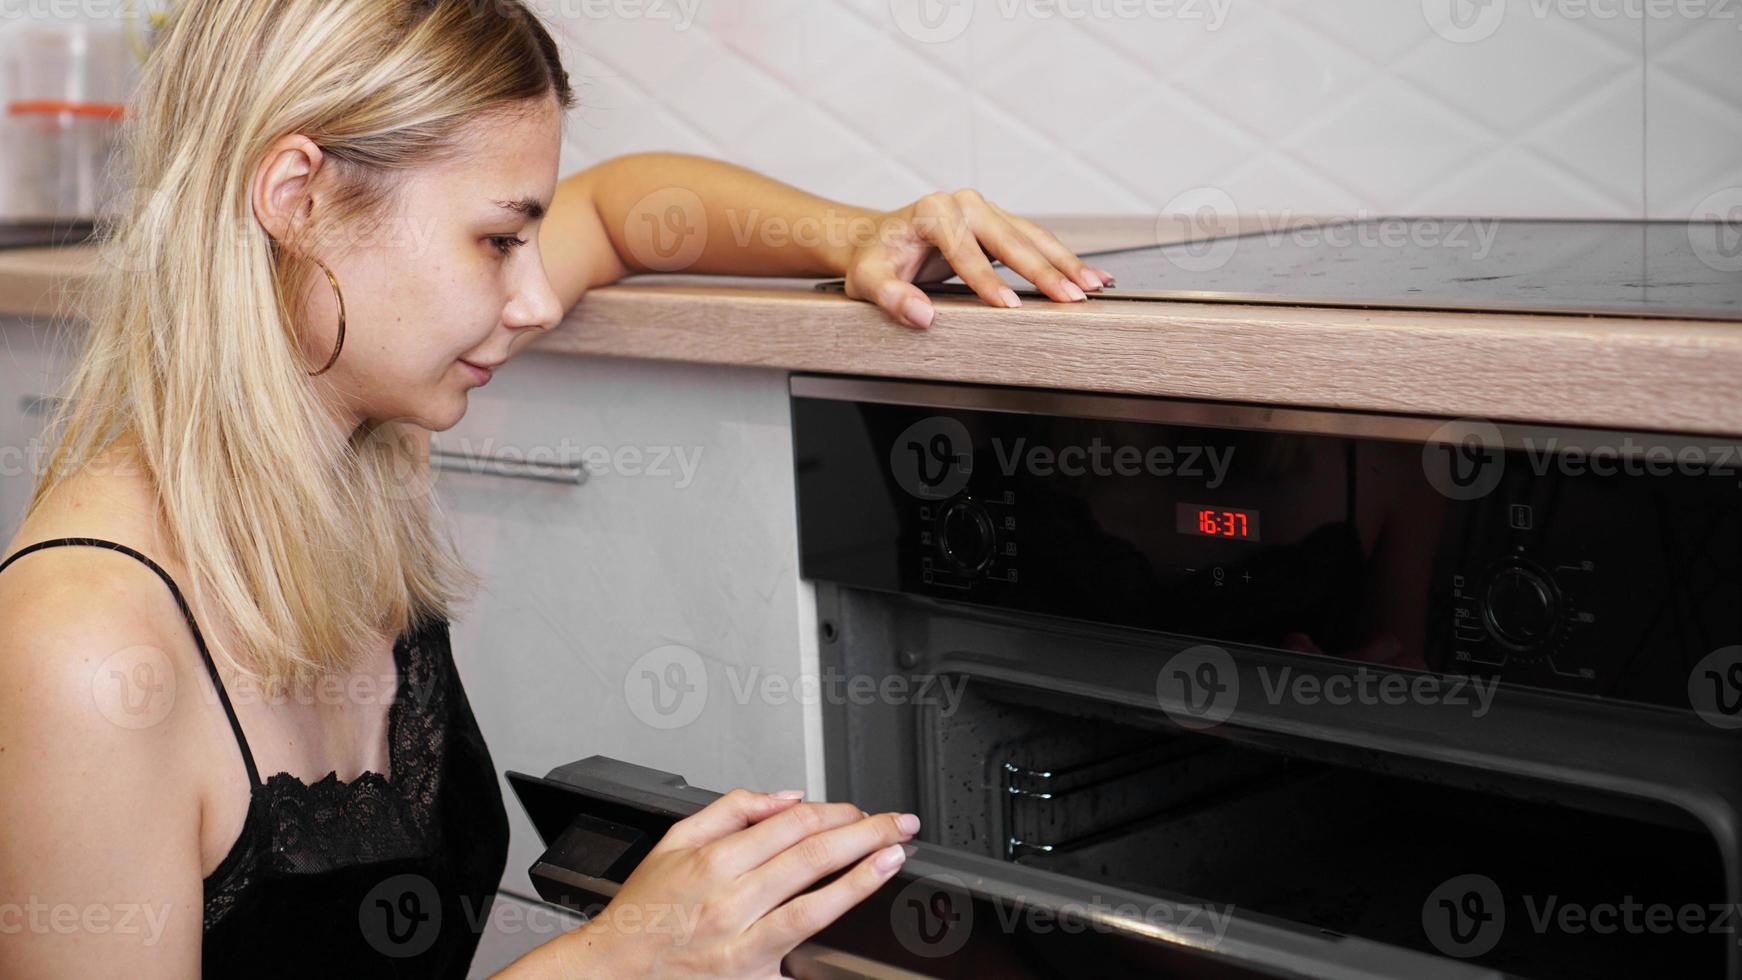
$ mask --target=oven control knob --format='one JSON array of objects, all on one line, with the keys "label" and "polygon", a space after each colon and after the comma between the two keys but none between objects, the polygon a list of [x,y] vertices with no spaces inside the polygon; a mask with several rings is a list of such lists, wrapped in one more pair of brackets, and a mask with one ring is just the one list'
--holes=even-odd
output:
[{"label": "oven control knob", "polygon": [[971,499],[962,498],[948,504],[940,515],[939,541],[943,555],[957,570],[966,573],[974,573],[984,568],[994,555],[995,539],[993,522],[983,507]]},{"label": "oven control knob", "polygon": [[1489,632],[1503,643],[1520,650],[1534,648],[1549,638],[1555,629],[1559,616],[1557,592],[1553,582],[1541,573],[1525,565],[1509,564],[1499,568],[1491,575],[1485,595],[1485,617]]}]

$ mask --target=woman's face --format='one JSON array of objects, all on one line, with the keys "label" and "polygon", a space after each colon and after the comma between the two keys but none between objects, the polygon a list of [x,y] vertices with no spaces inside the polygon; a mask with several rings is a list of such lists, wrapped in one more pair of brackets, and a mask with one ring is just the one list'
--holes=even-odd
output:
[{"label": "woman's face", "polygon": [[[346,308],[347,334],[336,364],[316,381],[326,383],[344,433],[366,420],[405,420],[437,432],[451,427],[465,414],[469,390],[488,381],[488,374],[561,319],[565,312],[546,275],[538,245],[540,218],[553,199],[559,166],[561,119],[555,98],[547,98],[521,112],[501,113],[471,125],[455,158],[408,173],[384,214],[303,245],[303,250],[324,262],[338,280]],[[304,137],[292,135],[275,144],[257,183],[256,212],[277,237],[305,184],[318,209],[322,192],[336,174],[319,171],[320,150]],[[299,324],[309,371],[327,364],[337,338],[338,306],[328,279],[316,268],[307,296],[307,322]]]}]

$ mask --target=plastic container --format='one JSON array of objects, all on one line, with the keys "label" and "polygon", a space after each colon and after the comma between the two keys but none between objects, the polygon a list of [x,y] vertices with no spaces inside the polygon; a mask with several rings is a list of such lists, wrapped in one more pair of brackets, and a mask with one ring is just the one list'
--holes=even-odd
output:
[{"label": "plastic container", "polygon": [[135,60],[121,28],[95,24],[20,27],[5,53],[7,99],[4,126],[6,189],[2,218],[9,221],[86,221],[109,213],[119,200],[118,176],[114,170],[116,140],[135,72]]}]

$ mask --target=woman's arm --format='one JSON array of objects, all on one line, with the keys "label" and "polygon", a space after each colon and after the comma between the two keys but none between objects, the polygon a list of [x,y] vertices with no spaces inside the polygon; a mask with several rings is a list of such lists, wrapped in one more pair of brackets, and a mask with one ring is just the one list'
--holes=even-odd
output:
[{"label": "woman's arm", "polygon": [[150,571],[117,565],[131,560],[105,552],[68,549],[23,559],[0,577],[0,821],[0,975],[9,978],[108,976],[183,978],[200,974],[203,904],[199,838],[200,804],[187,746],[212,734],[196,730],[203,705],[194,674],[175,670],[173,607]]},{"label": "woman's arm", "polygon": [[989,305],[1019,306],[1016,296],[992,268],[990,258],[1004,261],[1057,302],[1075,302],[1112,278],[1087,266],[1049,232],[996,206],[972,190],[933,194],[895,211],[881,212],[831,201],[725,162],[684,154],[656,153],[618,157],[562,179],[538,240],[549,276],[567,310],[589,289],[644,271],[763,276],[845,276],[848,296],[875,302],[899,321],[918,328],[931,324],[932,302],[912,283],[939,280],[956,271]]}]

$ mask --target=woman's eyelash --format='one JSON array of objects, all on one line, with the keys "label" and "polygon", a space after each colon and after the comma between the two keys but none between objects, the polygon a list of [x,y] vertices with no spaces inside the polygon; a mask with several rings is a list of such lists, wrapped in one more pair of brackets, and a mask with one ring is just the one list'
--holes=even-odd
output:
[{"label": "woman's eyelash", "polygon": [[492,236],[488,239],[501,255],[507,256],[516,248],[527,244],[527,241],[516,236]]}]

